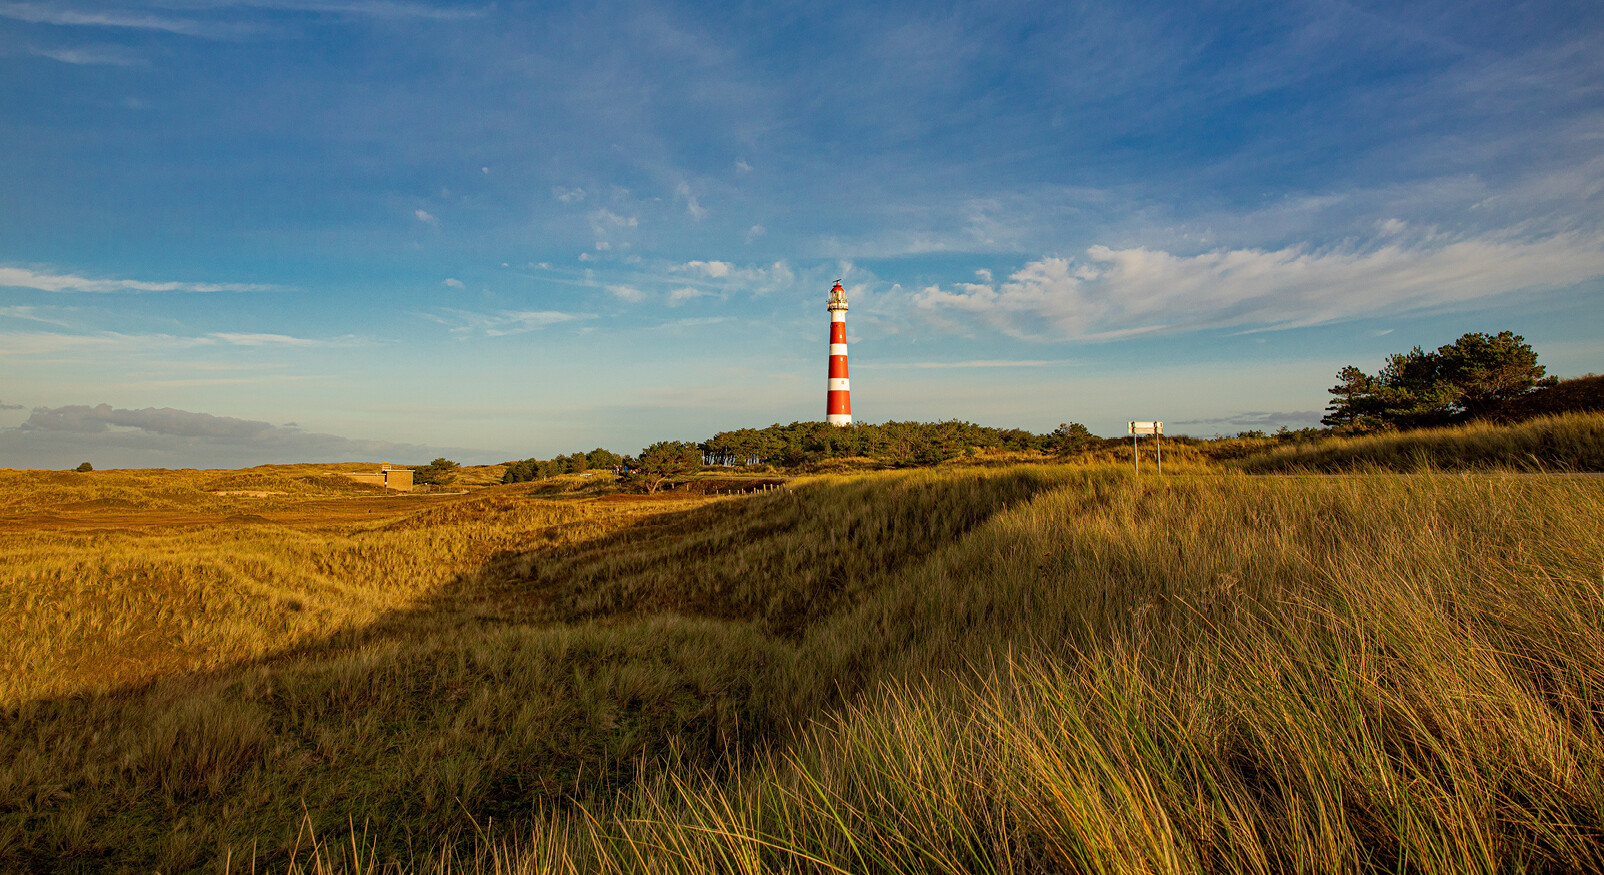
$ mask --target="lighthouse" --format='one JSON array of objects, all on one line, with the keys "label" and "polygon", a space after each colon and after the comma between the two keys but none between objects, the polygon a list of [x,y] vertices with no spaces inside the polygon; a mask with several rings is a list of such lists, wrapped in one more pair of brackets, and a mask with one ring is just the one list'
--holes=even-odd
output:
[{"label": "lighthouse", "polygon": [[827,400],[827,421],[833,425],[850,425],[852,421],[845,322],[848,305],[845,291],[838,279],[831,290],[827,307],[831,318],[829,353]]}]

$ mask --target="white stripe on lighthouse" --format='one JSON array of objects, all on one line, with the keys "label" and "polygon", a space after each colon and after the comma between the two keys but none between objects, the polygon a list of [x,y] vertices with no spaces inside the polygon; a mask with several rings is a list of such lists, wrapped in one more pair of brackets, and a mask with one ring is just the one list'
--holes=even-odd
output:
[{"label": "white stripe on lighthouse", "polygon": [[830,378],[828,381],[828,391],[848,391],[850,379],[846,378]]},{"label": "white stripe on lighthouse", "polygon": [[829,356],[844,356],[848,354],[847,349],[847,344],[837,344],[833,343],[829,345]]}]

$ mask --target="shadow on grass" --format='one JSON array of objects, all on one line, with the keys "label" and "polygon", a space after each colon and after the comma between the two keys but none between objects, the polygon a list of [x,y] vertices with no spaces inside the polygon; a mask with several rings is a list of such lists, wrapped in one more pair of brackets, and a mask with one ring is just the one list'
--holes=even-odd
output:
[{"label": "shadow on grass", "polygon": [[656,769],[694,767],[717,773],[830,709],[877,668],[852,666],[852,676],[823,676],[808,663],[801,636],[991,516],[1062,481],[1037,470],[819,481],[789,490],[645,516],[607,534],[569,544],[505,552],[437,589],[414,608],[385,614],[368,625],[260,659],[109,692],[30,702],[0,715],[0,867],[17,869],[208,871],[225,858],[280,865],[311,832],[327,838],[362,830],[381,855],[412,856],[485,828],[508,828],[555,807],[600,802]]}]

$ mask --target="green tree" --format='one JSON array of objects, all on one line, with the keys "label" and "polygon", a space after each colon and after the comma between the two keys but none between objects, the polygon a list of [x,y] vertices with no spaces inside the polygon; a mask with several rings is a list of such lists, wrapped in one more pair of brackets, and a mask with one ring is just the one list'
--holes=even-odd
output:
[{"label": "green tree", "polygon": [[1469,418],[1473,418],[1506,401],[1540,387],[1550,386],[1558,381],[1553,377],[1545,378],[1545,367],[1537,363],[1537,354],[1522,336],[1503,330],[1500,334],[1467,333],[1452,344],[1443,346],[1437,351],[1439,372],[1458,391],[1454,404],[1458,412]]},{"label": "green tree", "polygon": [[1048,446],[1055,454],[1062,456],[1071,454],[1085,447],[1097,439],[1082,423],[1060,423],[1051,434]]},{"label": "green tree", "polygon": [[531,458],[525,460],[508,463],[501,482],[505,484],[527,482],[536,479],[539,463],[538,459]]},{"label": "green tree", "polygon": [[620,464],[622,458],[617,454],[599,447],[586,454],[587,463],[590,468],[608,468]]},{"label": "green tree", "polygon": [[1379,379],[1366,373],[1356,366],[1349,365],[1342,368],[1337,374],[1338,384],[1327,391],[1335,397],[1327,408],[1327,415],[1322,418],[1322,423],[1344,431],[1359,432],[1374,430],[1384,425],[1380,395],[1381,389]]},{"label": "green tree", "polygon": [[455,480],[459,463],[443,458],[437,458],[427,465],[413,469],[413,483],[423,485],[447,485]]},{"label": "green tree", "polygon": [[86,460],[74,469],[77,472],[91,472],[94,470],[92,464]]},{"label": "green tree", "polygon": [[694,472],[700,469],[702,456],[699,448],[694,443],[671,441],[656,442],[643,450],[638,458],[632,461],[630,472],[624,477],[627,482],[653,494],[667,481],[675,477]]},{"label": "green tree", "polygon": [[1544,368],[1536,363],[1537,355],[1521,336],[1505,331],[1495,335],[1468,333],[1430,353],[1417,346],[1408,352],[1389,355],[1383,368],[1373,376],[1350,364],[1337,373],[1339,383],[1328,391],[1334,397],[1322,422],[1343,431],[1360,432],[1384,428],[1405,428],[1435,425],[1478,416],[1509,399],[1554,382],[1544,378]]}]

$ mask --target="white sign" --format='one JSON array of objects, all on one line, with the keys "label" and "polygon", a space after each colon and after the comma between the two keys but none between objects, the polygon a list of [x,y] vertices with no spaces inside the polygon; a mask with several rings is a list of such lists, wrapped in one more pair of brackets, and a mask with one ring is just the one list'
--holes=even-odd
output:
[{"label": "white sign", "polygon": [[1159,435],[1163,434],[1163,423],[1160,421],[1128,421],[1128,434],[1133,435],[1144,435],[1148,434]]}]

